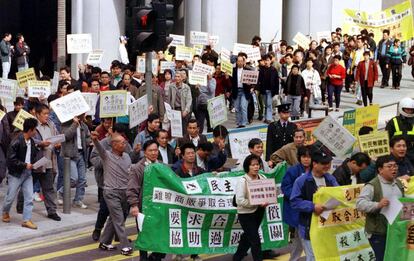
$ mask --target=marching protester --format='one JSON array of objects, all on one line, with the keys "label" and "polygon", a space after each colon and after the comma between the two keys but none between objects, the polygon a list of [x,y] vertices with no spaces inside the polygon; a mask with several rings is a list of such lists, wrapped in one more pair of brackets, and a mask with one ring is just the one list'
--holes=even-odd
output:
[{"label": "marching protester", "polygon": [[397,177],[398,165],[392,156],[381,156],[376,160],[376,165],[378,176],[369,182],[363,187],[359,196],[356,202],[356,208],[360,211],[366,213],[365,230],[366,233],[371,246],[375,253],[375,258],[380,261],[384,260],[385,247],[386,243],[387,229],[388,222],[384,215],[380,211],[382,208],[390,206],[390,199],[395,198],[401,198],[404,194],[404,189],[402,183]]},{"label": "marching protester", "polygon": [[369,100],[369,105],[372,105],[373,101],[373,90],[375,82],[378,80],[378,71],[376,63],[370,59],[370,52],[365,50],[364,54],[364,60],[359,62],[357,68],[355,77],[355,81],[358,81],[361,87],[362,98],[364,106],[368,106],[367,96]]},{"label": "marching protester", "polygon": [[393,44],[391,39],[390,38],[390,31],[386,29],[384,30],[383,31],[383,38],[378,42],[377,51],[377,61],[379,64],[381,70],[382,76],[381,84],[381,88],[388,87],[389,85],[390,68],[389,65],[388,58],[387,56],[390,48]]},{"label": "marching protester", "polygon": [[232,84],[231,93],[235,109],[236,117],[236,123],[238,128],[242,128],[246,126],[248,122],[247,112],[248,102],[251,98],[251,93],[250,86],[242,82],[242,76],[243,70],[247,70],[245,62],[245,58],[243,54],[239,54],[237,57],[236,67],[232,69],[233,71],[231,79]]},{"label": "marching protester", "polygon": [[338,184],[342,186],[347,185],[351,185],[365,183],[361,180],[360,173],[369,166],[371,162],[370,157],[366,154],[362,152],[354,153],[349,159],[347,159],[333,172],[333,176],[335,177]]},{"label": "marching protester", "polygon": [[170,85],[169,92],[169,100],[167,101],[173,110],[181,111],[182,117],[182,125],[184,129],[186,125],[187,127],[187,123],[191,117],[192,107],[193,100],[190,87],[185,83],[184,84],[182,74],[178,73],[175,76],[175,84]]},{"label": "marching protester", "polygon": [[304,80],[306,88],[306,92],[304,96],[302,97],[303,101],[303,110],[309,113],[309,106],[315,105],[316,104],[320,104],[321,102],[322,95],[320,87],[321,83],[321,78],[318,71],[314,68],[314,61],[311,57],[306,60],[306,69],[304,69],[301,73],[302,76]]},{"label": "marching protester", "polygon": [[173,164],[177,161],[177,157],[176,157],[174,148],[168,143],[169,141],[169,136],[168,131],[164,130],[165,129],[160,129],[156,134],[156,140],[159,146],[159,155],[158,160],[163,163],[168,165],[172,165]]},{"label": "marching protester", "polygon": [[328,68],[327,72],[326,72],[329,77],[328,93],[328,97],[329,109],[331,112],[333,109],[333,95],[335,98],[335,104],[336,106],[335,111],[339,111],[340,100],[341,98],[341,93],[343,86],[343,82],[345,78],[345,69],[339,63],[341,59],[341,56],[337,55],[333,57],[333,61],[332,63]]},{"label": "marching protester", "polygon": [[305,83],[303,78],[300,74],[299,66],[295,64],[291,67],[291,72],[287,78],[284,93],[287,97],[287,103],[291,104],[291,120],[298,120],[300,116],[300,106],[302,97],[304,97],[306,92],[306,88]]},{"label": "marching protester", "polygon": [[280,163],[284,161],[286,161],[289,166],[291,166],[295,165],[299,163],[297,155],[297,150],[298,152],[299,147],[304,146],[305,142],[305,131],[299,128],[294,130],[293,142],[287,144],[272,154],[270,160],[273,163],[272,166],[275,166]]},{"label": "marching protester", "polygon": [[265,104],[265,120],[264,122],[268,124],[271,123],[272,119],[273,111],[272,113],[273,105],[272,107],[273,101],[273,97],[279,93],[279,79],[277,71],[275,67],[271,66],[271,57],[268,55],[264,55],[263,58],[265,66],[260,69],[258,82],[259,92]]},{"label": "marching protester", "polygon": [[406,54],[405,50],[401,45],[401,43],[399,39],[394,39],[393,46],[390,47],[387,54],[388,61],[390,65],[391,67],[393,83],[392,84],[393,89],[399,90],[400,88],[400,84],[402,77],[402,66],[406,61]]},{"label": "marching protester", "polygon": [[176,154],[180,154],[179,150],[181,146],[187,143],[193,143],[193,144],[196,148],[199,144],[208,142],[207,141],[207,139],[205,135],[200,133],[200,129],[199,129],[197,120],[195,119],[190,119],[187,124],[186,127],[186,133],[183,138],[181,138],[177,139],[177,149]]}]

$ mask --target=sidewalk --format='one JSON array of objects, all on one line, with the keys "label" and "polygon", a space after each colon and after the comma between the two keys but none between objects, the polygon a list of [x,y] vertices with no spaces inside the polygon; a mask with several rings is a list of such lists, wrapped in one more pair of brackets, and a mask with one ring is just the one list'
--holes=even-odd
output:
[{"label": "sidewalk", "polygon": [[[32,220],[38,227],[37,231],[21,227],[22,219],[22,215],[16,213],[16,199],[10,211],[11,219],[11,223],[5,223],[0,221],[0,231],[1,235],[0,240],[0,246],[6,246],[15,243],[43,237],[55,234],[69,231],[81,228],[89,227],[92,229],[94,226],[99,206],[97,199],[98,190],[95,181],[93,171],[87,170],[88,187],[86,189],[85,197],[83,201],[88,207],[87,209],[71,208],[71,214],[63,214],[63,206],[58,206],[57,213],[63,219],[60,221],[55,221],[47,218],[47,213],[43,202],[34,202]],[[7,191],[7,186],[4,181],[0,186],[0,204],[3,205],[4,198]],[[71,189],[71,196],[74,196],[75,190]]]}]

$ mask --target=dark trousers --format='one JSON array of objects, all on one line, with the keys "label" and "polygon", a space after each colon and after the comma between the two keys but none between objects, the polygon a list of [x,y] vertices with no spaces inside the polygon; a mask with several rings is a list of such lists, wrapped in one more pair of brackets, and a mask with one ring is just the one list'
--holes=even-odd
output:
[{"label": "dark trousers", "polygon": [[199,104],[197,107],[196,113],[197,123],[200,130],[200,133],[203,133],[204,129],[204,123],[206,119],[207,121],[207,132],[212,132],[209,116],[207,108],[207,104]]},{"label": "dark trousers", "polygon": [[402,78],[402,65],[400,64],[393,64],[391,65],[392,73],[392,77],[393,87],[400,87],[400,83]]},{"label": "dark trousers", "polygon": [[371,246],[375,254],[376,260],[377,261],[382,261],[384,258],[386,242],[386,235],[379,235],[373,234],[369,240]]},{"label": "dark trousers", "polygon": [[321,86],[321,90],[322,102],[324,103],[326,100],[325,95],[326,95],[329,83],[329,79],[328,79],[323,80],[322,78]]},{"label": "dark trousers", "polygon": [[241,261],[244,257],[250,247],[251,249],[251,253],[254,261],[262,261],[262,255],[260,237],[258,232],[264,213],[264,208],[259,207],[254,213],[246,214],[240,214],[238,215],[241,226],[243,230],[243,234],[242,235],[236,252],[233,257],[233,261]]},{"label": "dark trousers", "polygon": [[335,85],[329,84],[328,89],[328,99],[329,107],[333,108],[333,97],[334,95],[335,99],[336,108],[339,108],[340,104],[340,100],[341,92],[343,86],[341,85]]},{"label": "dark trousers", "polygon": [[382,79],[381,86],[388,86],[389,79],[390,75],[390,67],[386,68],[387,62],[387,61],[386,57],[380,57],[379,59],[379,63],[382,75]]},{"label": "dark trousers", "polygon": [[96,221],[95,228],[97,230],[102,230],[109,215],[109,211],[106,203],[103,196],[103,190],[102,188],[98,188],[98,199],[99,203],[100,203]]},{"label": "dark trousers", "polygon": [[368,87],[368,82],[366,81],[364,81],[364,83],[361,87],[361,91],[362,95],[363,103],[366,108],[367,104],[367,98],[369,99],[369,103],[372,104],[373,96],[373,87]]},{"label": "dark trousers", "polygon": [[350,87],[354,80],[354,78],[353,74],[346,74],[345,83],[345,88],[348,93],[350,91]]},{"label": "dark trousers", "polygon": [[253,98],[251,98],[248,100],[248,104],[247,113],[248,123],[252,122],[253,120],[255,110]]}]

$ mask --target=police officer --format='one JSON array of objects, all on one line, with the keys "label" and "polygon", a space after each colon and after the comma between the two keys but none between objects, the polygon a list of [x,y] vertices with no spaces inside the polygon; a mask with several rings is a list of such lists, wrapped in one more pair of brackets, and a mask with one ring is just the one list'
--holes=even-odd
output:
[{"label": "police officer", "polygon": [[393,118],[387,123],[386,128],[388,132],[390,139],[395,136],[399,136],[399,135],[403,136],[407,143],[407,155],[412,164],[414,164],[414,104],[414,100],[408,97],[401,99],[398,109],[400,115]]},{"label": "police officer", "polygon": [[[279,120],[275,122],[270,123],[268,127],[267,133],[266,152],[266,161],[270,161],[270,156],[276,151],[285,145],[289,143],[293,142],[294,131],[297,129],[297,125],[289,121],[290,113],[290,105],[292,105],[288,103],[286,104],[282,104],[278,106]],[[272,165],[273,163],[268,162]]]}]

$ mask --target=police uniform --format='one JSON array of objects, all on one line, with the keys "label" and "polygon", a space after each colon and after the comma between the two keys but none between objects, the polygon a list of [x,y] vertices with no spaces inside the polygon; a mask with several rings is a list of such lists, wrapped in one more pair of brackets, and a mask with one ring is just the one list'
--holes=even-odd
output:
[{"label": "police uniform", "polygon": [[406,141],[407,145],[407,155],[411,163],[414,164],[414,127],[413,123],[409,122],[408,118],[405,117],[401,115],[400,115],[393,118],[387,123],[386,128],[388,132],[390,139],[395,136],[400,136],[402,135]]},{"label": "police uniform", "polygon": [[[269,161],[271,156],[274,152],[278,150],[285,145],[289,143],[293,142],[294,132],[297,128],[296,124],[288,121],[285,127],[282,124],[280,120],[270,123],[268,126],[266,144],[266,161]],[[278,106],[278,112],[290,112],[290,104],[282,104]]]}]

